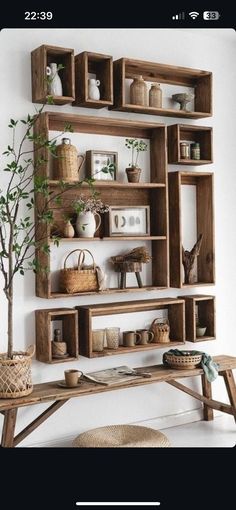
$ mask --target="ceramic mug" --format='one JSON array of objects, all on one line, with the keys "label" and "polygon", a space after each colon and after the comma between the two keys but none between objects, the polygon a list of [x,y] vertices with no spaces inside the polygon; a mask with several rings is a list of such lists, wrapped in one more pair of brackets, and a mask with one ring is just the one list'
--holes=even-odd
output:
[{"label": "ceramic mug", "polygon": [[133,331],[124,331],[123,334],[123,345],[128,347],[132,347],[141,343],[141,337],[140,333]]},{"label": "ceramic mug", "polygon": [[64,371],[65,381],[67,387],[76,387],[79,379],[83,374],[82,372],[76,369],[69,369],[71,370],[66,370]]},{"label": "ceramic mug", "polygon": [[140,343],[141,345],[145,345],[152,342],[152,341],[154,337],[154,333],[151,331],[147,329],[139,329],[141,330],[137,330],[137,334],[138,332],[141,336],[141,340]]}]

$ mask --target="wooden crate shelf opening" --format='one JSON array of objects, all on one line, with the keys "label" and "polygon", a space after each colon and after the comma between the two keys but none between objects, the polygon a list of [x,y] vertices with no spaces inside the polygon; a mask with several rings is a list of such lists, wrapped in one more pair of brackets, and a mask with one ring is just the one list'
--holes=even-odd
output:
[{"label": "wooden crate shelf opening", "polygon": [[53,99],[54,104],[61,105],[72,103],[75,98],[74,71],[74,50],[66,48],[44,45],[43,45],[31,52],[32,87],[32,102],[37,103],[46,103],[48,94],[47,87],[47,81],[46,68],[51,63],[61,64],[65,67],[59,71],[59,75],[62,82],[63,96],[54,96]]},{"label": "wooden crate shelf opening", "polygon": [[[35,311],[36,327],[36,360],[46,363],[56,363],[72,361],[78,359],[79,350],[78,329],[78,313],[76,310],[67,308],[60,308],[56,309],[44,309]],[[62,340],[67,343],[67,351],[69,355],[68,357],[61,359],[53,358],[51,344],[53,338],[52,323],[55,321],[61,321],[61,326]]]},{"label": "wooden crate shelf opening", "polygon": [[[102,200],[110,205],[119,205],[123,206],[132,205],[143,206],[148,205],[150,209],[150,215],[151,229],[150,236],[122,237],[126,241],[137,240],[150,240],[152,244],[152,284],[146,287],[144,283],[143,291],[147,288],[151,290],[169,287],[168,236],[168,208],[167,185],[167,147],[166,142],[167,134],[166,125],[128,120],[45,112],[40,117],[37,121],[35,128],[35,135],[44,133],[48,139],[50,131],[63,131],[67,123],[71,124],[74,131],[78,133],[103,134],[114,136],[146,138],[151,139],[150,148],[151,183],[138,183],[102,182],[96,183]],[[57,291],[52,293],[50,267],[50,255],[38,250],[37,257],[43,266],[49,267],[49,274],[37,273],[36,278],[36,296],[48,298],[70,297],[70,295]],[[62,197],[62,204],[53,206],[55,224],[59,227],[63,213],[72,213],[72,203],[82,191],[71,186]],[[56,192],[58,182],[50,179],[49,164],[47,152],[44,148],[39,154],[48,161],[40,170],[41,175],[49,179],[50,191]],[[104,216],[101,228],[96,234],[95,241],[100,239],[117,241],[117,236],[112,238],[106,235],[104,224]],[[46,238],[50,243],[51,237],[49,227],[41,225],[37,234],[39,238]],[[139,290],[137,287],[125,289],[109,289],[108,293],[124,291],[128,292]],[[82,189],[83,194],[89,195],[89,185],[83,184]],[[42,197],[36,195],[36,202],[42,200]],[[71,240],[75,243],[76,239]]]},{"label": "wooden crate shelf opening", "polygon": [[[181,298],[185,300],[186,328],[186,341],[195,342],[201,342],[210,340],[214,340],[216,336],[215,317],[215,297],[207,295],[193,295],[189,296],[181,296]],[[199,325],[206,327],[206,331],[203,337],[197,336],[196,327],[196,320],[198,316]]]},{"label": "wooden crate shelf opening", "polygon": [[[177,125],[168,126],[167,130],[168,132],[168,161],[170,164],[193,165],[198,165],[209,164],[213,163],[212,146],[212,127],[204,127],[187,125],[175,124]],[[200,145],[200,160],[182,159],[180,153],[180,141],[198,142]]]},{"label": "wooden crate shelf opening", "polygon": [[[83,356],[90,357],[96,357],[122,354],[120,353],[140,352],[153,349],[167,349],[174,345],[184,344],[185,340],[185,303],[183,299],[165,298],[167,299],[157,299],[116,303],[105,304],[76,307],[79,313],[80,347],[80,352]],[[102,352],[93,352],[92,347],[92,323],[93,317],[132,313],[137,313],[145,311],[151,311],[154,310],[167,310],[170,327],[170,342],[166,344],[154,343],[146,345],[137,346],[130,348],[121,345],[117,350],[106,349]]]},{"label": "wooden crate shelf opening", "polygon": [[[122,58],[114,62],[113,66],[114,78],[114,106],[109,108],[120,111],[132,112],[175,117],[190,118],[202,118],[212,116],[212,73],[205,71],[156,63],[136,60],[126,58]],[[132,79],[138,75],[142,75],[143,79],[148,82],[156,82],[168,85],[176,85],[194,88],[195,100],[195,106],[194,111],[179,110],[178,108],[155,108],[147,106],[134,105],[126,102],[125,93],[125,80]]]},{"label": "wooden crate shelf opening", "polygon": [[170,244],[170,287],[183,288],[191,287],[191,284],[184,284],[182,274],[182,221],[181,188],[182,185],[196,185],[197,211],[196,209],[197,227],[197,237],[203,233],[203,238],[200,252],[197,262],[197,281],[192,286],[210,285],[215,283],[214,241],[214,215],[213,192],[213,173],[177,172],[171,172],[168,174],[169,186],[169,194]]},{"label": "wooden crate shelf opening", "polygon": [[[112,63],[113,61],[112,56],[88,52],[84,52],[75,56],[75,101],[72,106],[79,106],[91,108],[102,108],[113,104],[113,67]],[[100,81],[99,91],[100,89],[100,99],[98,100],[90,99],[88,89],[88,80],[90,76],[95,78]]]}]

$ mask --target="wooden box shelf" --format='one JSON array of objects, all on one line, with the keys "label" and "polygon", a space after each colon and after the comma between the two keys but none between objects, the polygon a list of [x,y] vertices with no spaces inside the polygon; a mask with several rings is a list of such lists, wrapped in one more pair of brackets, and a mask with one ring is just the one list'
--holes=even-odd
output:
[{"label": "wooden box shelf", "polygon": [[[79,315],[80,347],[80,354],[90,358],[103,356],[116,355],[133,352],[141,352],[154,349],[168,349],[172,346],[177,345],[184,344],[185,340],[185,303],[183,299],[163,298],[165,299],[157,299],[104,304],[91,305],[78,307]],[[121,344],[117,350],[105,348],[103,352],[92,352],[92,321],[93,317],[132,313],[138,313],[146,311],[159,310],[164,309],[168,311],[168,317],[170,325],[170,342],[165,344],[161,343],[152,343],[145,345],[137,345],[134,347],[126,347]]]},{"label": "wooden box shelf", "polygon": [[[51,364],[72,361],[78,358],[79,351],[78,330],[78,313],[76,310],[67,308],[58,308],[53,309],[43,309],[35,311],[36,325],[36,359],[42,362]],[[60,320],[61,326],[62,340],[67,343],[67,349],[69,356],[62,359],[57,359],[52,357],[52,352],[51,343],[53,339],[52,322]]]},{"label": "wooden box shelf", "polygon": [[[113,104],[113,67],[112,63],[113,61],[112,56],[88,52],[84,52],[75,56],[75,101],[72,106],[79,106],[91,108],[102,108]],[[98,100],[90,99],[88,92],[88,79],[90,74],[96,77],[100,82],[99,91],[100,89],[100,99]]]},{"label": "wooden box shelf", "polygon": [[[185,300],[185,308],[186,330],[186,341],[195,342],[201,342],[215,339],[215,297],[207,295],[194,295],[190,296],[181,296],[181,298]],[[197,337],[196,326],[196,319],[197,317],[200,325],[206,327],[206,331],[204,335],[205,336]]]},{"label": "wooden box shelf", "polygon": [[[212,74],[211,72],[156,63],[125,58],[122,58],[114,62],[113,66],[114,78],[114,106],[109,108],[119,111],[141,113],[162,116],[189,118],[195,119],[209,117],[212,115]],[[178,108],[156,108],[148,106],[133,105],[126,102],[125,95],[125,80],[132,79],[138,75],[142,75],[143,79],[148,82],[153,82],[162,83],[168,85],[176,85],[194,88],[195,100],[195,107],[194,111],[179,110]]]},{"label": "wooden box shelf", "polygon": [[[110,293],[151,290],[167,288],[169,284],[168,233],[168,223],[167,166],[166,127],[160,124],[118,119],[101,118],[97,117],[46,112],[41,115],[36,124],[35,129],[36,134],[43,133],[49,138],[50,131],[63,131],[66,123],[71,124],[73,131],[78,133],[103,134],[115,136],[145,138],[150,139],[150,151],[151,183],[123,183],[115,181],[103,182],[96,181],[96,187],[99,191],[101,200],[110,205],[150,205],[150,221],[151,229],[150,236],[121,236],[118,240],[127,241],[151,241],[152,261],[152,284],[139,289],[130,287],[126,289],[111,288],[104,292]],[[50,267],[50,255],[38,250],[37,256],[43,266],[49,268],[49,273],[38,272],[36,276],[36,295],[40,297],[51,298],[71,297],[71,295],[52,291]],[[60,221],[63,213],[72,213],[72,203],[82,192],[85,196],[90,194],[89,184],[83,183],[80,189],[73,187],[73,182],[71,185],[63,195],[61,206],[54,204],[54,220],[57,225]],[[56,192],[60,183],[50,179],[49,160],[40,170],[41,175],[48,179],[50,191]],[[90,242],[101,240],[105,242],[117,241],[118,237],[108,237],[105,232],[104,217],[103,223],[95,238],[90,238]],[[37,229],[37,238],[50,240],[50,227],[41,224],[40,229]],[[73,238],[72,240],[66,239],[67,243],[72,241],[74,249],[76,242],[87,241],[83,238]],[[48,160],[47,153],[44,149],[41,156]],[[36,195],[36,202],[43,198]]]},{"label": "wooden box shelf", "polygon": [[[214,243],[214,212],[213,189],[213,173],[204,172],[181,172],[171,172],[168,174],[169,188],[169,196],[170,246],[170,287],[182,288],[198,286],[211,285],[215,283]],[[182,268],[182,219],[181,188],[182,185],[191,185],[196,186],[196,198],[197,208],[196,212],[197,228],[197,237],[203,233],[202,243],[200,253],[197,259],[197,279],[195,284],[187,284],[183,283]]]},{"label": "wooden box shelf", "polygon": [[[200,165],[209,164],[213,163],[212,150],[212,127],[203,127],[197,126],[176,124],[167,127],[168,133],[168,161],[170,164],[193,165]],[[200,143],[200,160],[186,159],[182,159],[180,153],[180,141],[196,142]]]},{"label": "wooden box shelf", "polygon": [[31,52],[32,91],[32,102],[37,103],[46,103],[48,94],[47,87],[47,82],[46,67],[52,63],[62,64],[65,67],[58,72],[62,82],[63,96],[54,96],[53,99],[54,104],[59,105],[63,105],[71,103],[75,100],[74,71],[74,49],[43,45]]}]

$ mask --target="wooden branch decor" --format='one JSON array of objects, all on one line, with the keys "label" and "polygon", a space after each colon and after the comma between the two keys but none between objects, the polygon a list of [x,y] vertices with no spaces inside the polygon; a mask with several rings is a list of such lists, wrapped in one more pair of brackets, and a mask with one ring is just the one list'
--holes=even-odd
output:
[{"label": "wooden branch decor", "polygon": [[202,242],[203,234],[200,234],[197,241],[193,247],[191,251],[185,250],[183,246],[182,247],[182,263],[184,267],[184,283],[187,284],[193,284],[194,282],[194,275],[193,273],[196,259],[200,252]]}]

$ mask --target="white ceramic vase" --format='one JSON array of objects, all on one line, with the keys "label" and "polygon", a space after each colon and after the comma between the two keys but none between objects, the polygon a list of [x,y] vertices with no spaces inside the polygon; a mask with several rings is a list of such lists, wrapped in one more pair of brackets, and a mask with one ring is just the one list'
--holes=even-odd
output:
[{"label": "white ceramic vase", "polygon": [[53,96],[61,96],[63,95],[62,84],[61,80],[58,74],[57,68],[57,64],[55,63],[51,63],[50,66],[47,66],[46,71],[47,71],[47,75],[50,79],[49,83],[48,84],[48,93]]},{"label": "white ceramic vase", "polygon": [[99,100],[100,98],[100,91],[98,87],[100,86],[100,81],[95,79],[89,79],[88,82],[88,93],[89,99],[95,100]]},{"label": "white ceramic vase", "polygon": [[[101,218],[99,214],[97,213],[93,213],[90,211],[86,212],[81,212],[77,215],[76,226],[76,230],[79,237],[94,237],[95,232],[97,231],[101,224]],[[98,218],[98,223],[96,226],[96,219],[94,218]]]}]

